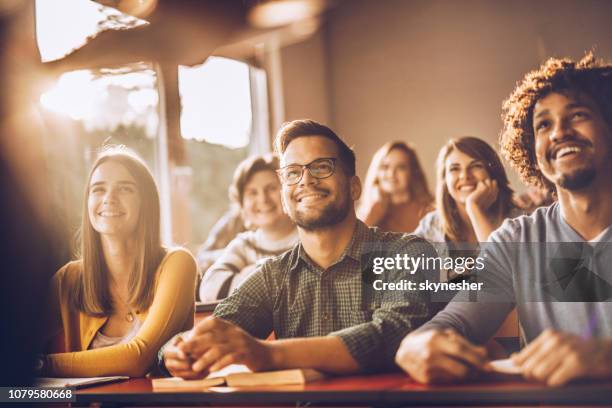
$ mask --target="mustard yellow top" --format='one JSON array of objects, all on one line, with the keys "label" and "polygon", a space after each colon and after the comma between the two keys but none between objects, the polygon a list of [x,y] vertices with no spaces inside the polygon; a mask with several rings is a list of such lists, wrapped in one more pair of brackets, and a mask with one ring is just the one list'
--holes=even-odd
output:
[{"label": "mustard yellow top", "polygon": [[192,328],[194,323],[194,302],[197,265],[192,255],[184,249],[175,249],[168,252],[161,262],[156,272],[155,294],[149,310],[135,312],[142,325],[135,337],[126,343],[92,350],[88,349],[97,332],[107,321],[109,317],[95,317],[84,314],[70,306],[69,296],[81,271],[79,262],[70,262],[57,272],[52,281],[51,301],[47,310],[49,314],[50,329],[45,331],[49,338],[57,336],[63,329],[66,352],[47,355],[44,366],[44,375],[59,377],[79,377],[121,375],[133,377],[143,376],[155,366],[157,353],[161,346],[177,333]]}]

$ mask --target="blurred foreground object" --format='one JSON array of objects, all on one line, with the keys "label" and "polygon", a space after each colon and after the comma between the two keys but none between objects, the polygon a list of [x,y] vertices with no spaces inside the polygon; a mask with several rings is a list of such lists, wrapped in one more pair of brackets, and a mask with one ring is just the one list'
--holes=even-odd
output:
[{"label": "blurred foreground object", "polygon": [[44,306],[44,295],[48,280],[58,264],[54,242],[50,235],[45,208],[50,199],[44,187],[45,171],[44,163],[38,155],[40,147],[40,135],[37,131],[32,115],[29,85],[32,79],[30,75],[40,65],[34,39],[33,2],[3,2],[0,6],[0,82],[3,91],[0,95],[0,198],[0,222],[2,234],[0,256],[4,264],[0,280],[0,309],[4,313],[0,323],[0,346],[5,355],[0,376],[0,385],[27,385],[31,381],[35,356],[42,348],[37,331],[39,324],[40,311]]},{"label": "blurred foreground object", "polygon": [[[123,13],[135,13],[133,17],[144,18],[148,24],[134,26],[128,29],[123,28],[111,29],[99,32],[84,45],[63,58],[49,63],[48,66],[62,71],[67,70],[115,66],[142,61],[155,61],[161,64],[184,65],[189,66],[202,63],[219,46],[229,41],[230,36],[245,25],[246,9],[242,0],[182,0],[166,1],[98,1],[101,5],[116,8]],[[106,20],[101,25],[111,27]]]}]

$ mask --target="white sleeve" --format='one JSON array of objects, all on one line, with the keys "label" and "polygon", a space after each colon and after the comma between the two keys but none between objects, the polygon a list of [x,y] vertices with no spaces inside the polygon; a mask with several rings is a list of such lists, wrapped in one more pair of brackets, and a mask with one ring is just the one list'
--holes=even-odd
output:
[{"label": "white sleeve", "polygon": [[202,301],[207,302],[218,300],[227,296],[235,276],[249,264],[246,252],[247,244],[244,235],[240,234],[233,240],[229,244],[217,261],[206,271],[202,279],[199,290],[200,298]]}]

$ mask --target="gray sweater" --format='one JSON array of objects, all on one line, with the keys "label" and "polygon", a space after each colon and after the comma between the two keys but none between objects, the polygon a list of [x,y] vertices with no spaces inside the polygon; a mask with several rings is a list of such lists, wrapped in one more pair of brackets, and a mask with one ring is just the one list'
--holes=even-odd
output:
[{"label": "gray sweater", "polygon": [[612,337],[612,230],[610,226],[592,241],[586,241],[569,226],[563,218],[559,204],[555,204],[537,209],[531,215],[506,220],[490,237],[491,242],[483,245],[480,255],[483,259],[485,267],[475,276],[475,280],[483,283],[482,289],[470,298],[468,292],[460,292],[447,307],[419,330],[452,327],[474,342],[481,343],[489,339],[516,304],[526,341],[531,341],[547,328],[588,337]]}]

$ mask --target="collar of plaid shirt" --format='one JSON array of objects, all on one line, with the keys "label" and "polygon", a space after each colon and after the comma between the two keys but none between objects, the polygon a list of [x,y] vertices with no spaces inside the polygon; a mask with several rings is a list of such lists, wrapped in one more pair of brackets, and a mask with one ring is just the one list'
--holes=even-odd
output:
[{"label": "collar of plaid shirt", "polygon": [[[356,220],[356,224],[352,236],[351,240],[337,261],[332,264],[328,269],[341,262],[347,257],[359,262],[359,269],[361,270],[363,266],[362,261],[364,261],[363,256],[366,249],[367,243],[374,239],[373,233],[369,227],[360,220]],[[315,263],[307,254],[301,242],[299,242],[294,251],[289,270],[293,271],[300,266],[300,262],[304,262],[310,266],[315,270],[322,271],[322,268]]]}]

